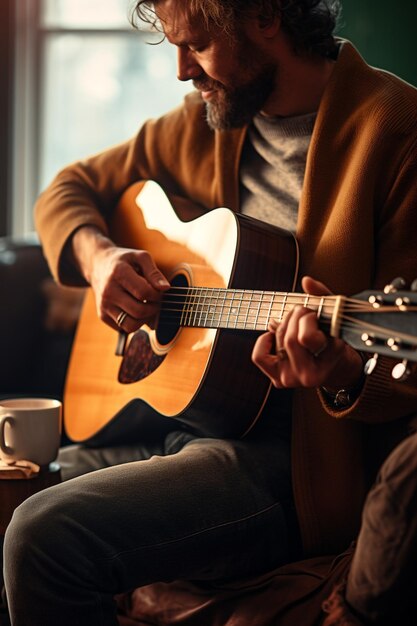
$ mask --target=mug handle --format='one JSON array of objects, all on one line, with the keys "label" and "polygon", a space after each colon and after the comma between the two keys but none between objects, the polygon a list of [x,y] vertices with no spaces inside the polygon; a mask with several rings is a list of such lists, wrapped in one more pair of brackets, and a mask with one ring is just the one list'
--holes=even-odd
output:
[{"label": "mug handle", "polygon": [[12,426],[14,421],[12,416],[6,416],[0,420],[0,448],[3,453],[8,454],[13,454],[14,452],[13,448],[10,447],[6,445],[5,440],[5,429],[6,423],[9,423],[11,427]]}]

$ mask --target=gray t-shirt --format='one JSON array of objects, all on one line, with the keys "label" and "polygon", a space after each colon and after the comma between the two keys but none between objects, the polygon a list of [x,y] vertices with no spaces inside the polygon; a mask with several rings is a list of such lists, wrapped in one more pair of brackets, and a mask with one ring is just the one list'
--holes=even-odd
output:
[{"label": "gray t-shirt", "polygon": [[316,117],[316,113],[284,118],[267,116],[261,113],[256,115],[249,129],[242,156],[240,176],[241,209],[242,213],[291,231],[295,232],[298,214],[298,208],[303,184],[307,153]]}]

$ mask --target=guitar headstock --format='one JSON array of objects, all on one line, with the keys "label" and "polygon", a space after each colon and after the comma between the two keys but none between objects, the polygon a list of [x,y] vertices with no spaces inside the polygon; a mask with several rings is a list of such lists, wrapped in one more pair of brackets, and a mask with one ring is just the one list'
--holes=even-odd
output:
[{"label": "guitar headstock", "polygon": [[392,374],[395,379],[400,380],[405,379],[409,372],[408,361],[417,362],[417,279],[413,281],[409,290],[405,290],[405,282],[399,278],[385,287],[383,291],[367,290],[347,300],[343,315],[341,337],[355,349],[374,354],[365,367],[366,374],[372,373],[379,355],[384,355],[400,361],[393,368]]}]

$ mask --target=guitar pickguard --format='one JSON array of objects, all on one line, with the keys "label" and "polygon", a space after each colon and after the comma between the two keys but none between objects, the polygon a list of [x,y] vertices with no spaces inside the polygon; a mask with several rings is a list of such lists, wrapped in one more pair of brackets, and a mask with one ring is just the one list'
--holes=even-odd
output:
[{"label": "guitar pickguard", "polygon": [[141,380],[147,377],[159,367],[165,358],[165,355],[159,355],[154,352],[151,345],[148,333],[140,329],[133,334],[124,354],[118,375],[118,381],[123,384],[130,384]]}]

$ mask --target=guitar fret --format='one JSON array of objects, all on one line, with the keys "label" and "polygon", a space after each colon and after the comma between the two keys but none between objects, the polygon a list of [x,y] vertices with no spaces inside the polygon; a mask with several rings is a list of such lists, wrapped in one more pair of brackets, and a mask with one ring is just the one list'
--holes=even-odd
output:
[{"label": "guitar fret", "polygon": [[222,295],[224,299],[224,295],[222,290],[217,288],[213,294],[215,293],[215,303],[213,308],[212,321],[212,327],[219,327],[221,319],[222,309],[222,304],[219,302]]},{"label": "guitar fret", "polygon": [[187,291],[184,300],[184,302],[181,308],[180,320],[179,322],[180,326],[184,326],[184,313],[188,295],[188,289]]},{"label": "guitar fret", "polygon": [[241,296],[239,291],[235,291],[235,304],[234,308],[236,312],[235,325],[234,327],[237,328],[239,327],[239,317],[241,309],[242,301],[242,296]]},{"label": "guitar fret", "polygon": [[[216,309],[215,302],[215,294],[216,290],[214,289],[207,290],[211,294],[209,298],[209,300],[206,313],[206,321],[205,326],[208,327],[213,327],[215,323],[215,321],[214,317]],[[211,315],[211,318],[208,316]]]},{"label": "guitar fret", "polygon": [[257,311],[259,311],[259,307],[260,305],[258,300],[259,296],[259,292],[253,290],[251,293],[250,314],[249,318],[249,322],[252,329],[256,329],[257,328],[256,323],[257,325]]},{"label": "guitar fret", "polygon": [[191,322],[191,326],[194,327],[199,326],[197,319],[198,315],[200,311],[201,303],[201,294],[202,288],[197,288],[194,300],[194,304]]},{"label": "guitar fret", "polygon": [[[207,327],[208,313],[209,315],[210,305],[210,298],[208,294],[212,291],[208,289],[210,288],[205,288],[205,294],[206,292],[205,301],[206,299],[205,312],[204,309],[204,304],[202,307],[200,315],[200,326]],[[201,315],[205,315],[204,323],[201,322]]]},{"label": "guitar fret", "polygon": [[191,298],[190,299],[188,312],[187,319],[187,325],[192,327],[193,323],[193,314],[195,315],[196,302],[197,296],[197,292],[194,288],[193,290],[193,294]]},{"label": "guitar fret", "polygon": [[325,298],[323,297],[321,297],[319,303],[319,304],[316,315],[317,315],[317,319],[320,319],[322,314]]},{"label": "guitar fret", "polygon": [[200,320],[200,324],[198,324],[202,327],[207,327],[208,313],[209,315],[210,309],[210,302],[211,296],[209,295],[211,291],[207,286],[204,290],[205,293],[203,303],[200,314],[200,318],[204,318]]},{"label": "guitar fret", "polygon": [[256,319],[255,328],[258,328],[258,322],[260,313],[261,303],[261,298],[259,298],[258,307],[256,315]]},{"label": "guitar fret", "polygon": [[252,307],[255,297],[255,290],[251,290],[247,292],[248,294],[248,314],[246,320],[246,325],[252,327],[250,328],[254,328],[255,320],[255,318],[253,314],[253,305]]},{"label": "guitar fret", "polygon": [[223,300],[221,304],[220,318],[219,321],[219,327],[225,327],[224,324],[223,320],[225,305],[227,297],[227,291],[225,288],[222,292],[223,298]]},{"label": "guitar fret", "polygon": [[193,326],[201,327],[202,303],[202,296],[204,289],[205,288],[199,288],[198,291],[195,310],[194,311],[194,321]]},{"label": "guitar fret", "polygon": [[[201,319],[201,305],[202,299],[201,301],[202,288],[198,288],[195,292],[194,303],[193,310],[191,314],[191,320],[190,324],[192,327],[196,327],[200,326]],[[198,315],[199,317],[200,319],[198,319]]]},{"label": "guitar fret", "polygon": [[266,317],[265,326],[265,330],[267,330],[269,321],[271,318],[272,311],[272,307],[274,300],[274,295],[272,294],[270,294],[270,300],[268,310]]},{"label": "guitar fret", "polygon": [[268,327],[268,324],[271,317],[271,313],[273,300],[273,293],[269,292],[262,291],[261,298],[261,312],[262,314],[260,324],[260,328],[265,331]]},{"label": "guitar fret", "polygon": [[282,321],[284,316],[285,310],[286,305],[288,297],[288,293],[285,293],[283,298],[282,303],[280,317],[278,321]]},{"label": "guitar fret", "polygon": [[233,292],[232,301],[232,307],[231,312],[234,317],[233,322],[233,328],[237,329],[237,325],[239,310],[239,306],[236,307],[236,303],[235,301],[237,292],[235,291]]},{"label": "guitar fret", "polygon": [[240,293],[238,312],[238,328],[242,330],[246,328],[246,320],[248,313],[247,293],[243,290],[240,290],[239,295]]},{"label": "guitar fret", "polygon": [[230,315],[232,308],[230,304],[230,300],[233,300],[233,294],[230,292],[226,292],[226,297],[230,295],[231,296],[226,299],[229,300],[227,309],[226,310],[226,328],[229,328],[230,324]]},{"label": "guitar fret", "polygon": [[244,331],[248,326],[248,322],[250,310],[250,302],[251,304],[250,291],[249,293],[246,291],[242,291],[242,298],[243,312],[241,318],[241,327]]},{"label": "guitar fret", "polygon": [[201,298],[202,288],[198,288],[196,292],[196,296],[194,306],[192,323],[190,324],[194,327],[199,326],[199,324],[197,320],[198,315],[200,312],[200,319],[201,317]]},{"label": "guitar fret", "polygon": [[200,290],[200,298],[198,312],[199,321],[198,322],[198,327],[205,327],[207,322],[208,304],[207,299],[208,301],[208,288],[205,287]]},{"label": "guitar fret", "polygon": [[187,292],[181,314],[180,325],[183,326],[188,326],[188,317],[190,309],[191,291],[187,289]]},{"label": "guitar fret", "polygon": [[[213,305],[211,311],[211,320],[210,327],[214,328],[219,327],[221,319],[221,314],[222,308],[219,304],[219,300],[223,290],[219,289],[212,289],[212,295]],[[220,314],[219,316],[218,309],[220,306]]]},{"label": "guitar fret", "polygon": [[211,323],[209,327],[216,328],[221,328],[221,319],[222,307],[220,302],[220,298],[223,297],[223,291],[219,288],[213,291],[213,295],[214,305],[212,309]]},{"label": "guitar fret", "polygon": [[246,295],[246,313],[245,318],[243,324],[243,328],[247,328],[250,309],[251,299],[249,293],[247,293],[243,292],[244,296],[243,295],[244,299]]},{"label": "guitar fret", "polygon": [[[246,328],[246,319],[248,314],[247,297],[247,293],[243,290],[237,290],[236,295],[238,300],[236,310],[237,308],[237,314],[235,322],[235,328],[244,329]],[[246,306],[246,314],[244,308]]]},{"label": "guitar fret", "polygon": [[239,305],[237,301],[236,303],[237,294],[236,290],[233,291],[232,304],[232,308],[231,312],[232,316],[232,328],[236,329],[237,327],[237,323],[239,311]]},{"label": "guitar fret", "polygon": [[261,291],[259,295],[260,300],[259,301],[259,309],[260,323],[262,330],[264,327],[264,319],[266,315],[265,310],[264,303],[265,295],[265,291]]}]

